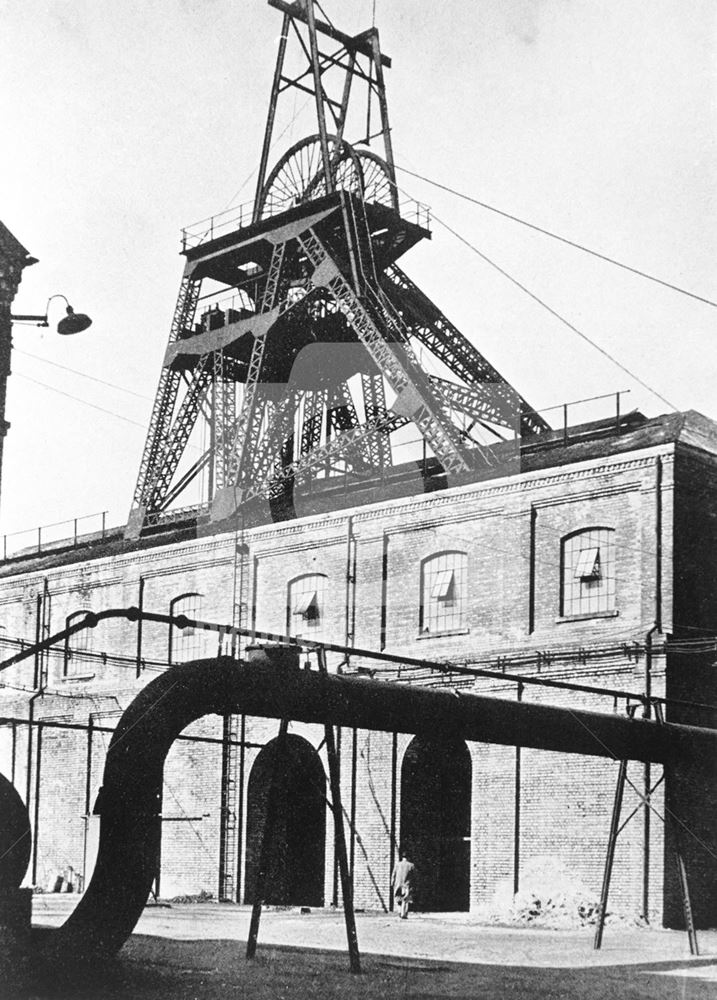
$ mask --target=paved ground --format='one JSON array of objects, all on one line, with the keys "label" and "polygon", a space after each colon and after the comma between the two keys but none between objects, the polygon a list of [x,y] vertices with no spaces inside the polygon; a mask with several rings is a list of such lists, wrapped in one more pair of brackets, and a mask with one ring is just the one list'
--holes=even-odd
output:
[{"label": "paved ground", "polygon": [[[34,998],[82,998],[86,1000],[163,998],[203,1000],[315,998],[319,1000],[386,1000],[393,997],[474,1000],[503,997],[531,1000],[708,1000],[717,997],[717,931],[700,933],[700,958],[690,957],[685,933],[606,927],[602,951],[592,950],[592,930],[553,931],[482,926],[466,914],[412,914],[406,922],[386,914],[357,914],[357,930],[364,974],[349,975],[343,914],[325,910],[310,912],[266,910],[262,916],[257,960],[247,964],[244,955],[249,919],[249,908],[205,904],[148,908],[116,962],[90,982],[37,987]],[[35,896],[34,921],[36,925],[58,926],[75,903],[72,897]]]}]

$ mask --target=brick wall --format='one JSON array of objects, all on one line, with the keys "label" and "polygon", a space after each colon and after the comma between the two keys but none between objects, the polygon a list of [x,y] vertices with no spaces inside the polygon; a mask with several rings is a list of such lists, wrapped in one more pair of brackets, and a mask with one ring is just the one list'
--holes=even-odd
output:
[{"label": "brick wall", "polygon": [[[691,553],[674,567],[682,588],[675,600],[675,621],[696,622],[691,592],[681,585],[701,550],[704,503],[673,492],[674,444],[659,447],[375,505],[247,530],[250,613],[256,628],[283,633],[287,625],[287,587],[301,574],[325,574],[328,596],[316,635],[340,643],[353,633],[356,645],[432,659],[467,660],[493,666],[518,653],[533,657],[523,673],[640,691],[644,683],[644,661],[633,654],[661,610],[664,629],[672,624],[673,504],[685,507],[684,519],[675,517],[674,544]],[[59,628],[74,610],[136,605],[142,577],[144,609],[166,613],[179,594],[201,593],[203,617],[224,623],[232,619],[235,534],[227,534],[27,571],[0,580],[0,619],[5,636],[34,639],[37,598],[48,587],[52,629]],[[609,760],[525,750],[521,753],[519,861],[549,855],[569,866],[594,892],[599,888],[617,768]],[[348,837],[358,907],[390,907],[389,874],[401,828],[401,767],[411,736],[399,735],[394,763],[392,735],[358,731],[353,785],[353,731],[342,731],[342,791],[347,817],[355,797],[355,833]],[[167,764],[164,809],[175,818],[163,826],[162,895],[218,891],[220,754],[216,744],[175,744]],[[169,630],[164,624],[142,626],[142,674],[136,678],[137,624],[118,621],[97,626],[90,651],[74,655],[68,671],[60,651],[49,659],[48,695],[36,701],[37,714],[87,719],[88,711],[121,709],[167,660]],[[471,906],[486,902],[502,881],[515,879],[515,748],[472,744]],[[38,874],[75,861],[84,836],[85,735],[53,736],[44,745],[58,747],[42,765]],[[560,615],[561,539],[588,526],[614,528],[617,559],[615,609],[602,617],[570,619]],[[450,549],[466,553],[468,586],[465,628],[449,635],[419,633],[421,563],[429,556]],[[611,899],[635,913],[642,909],[644,830],[640,815],[621,833]],[[272,720],[248,719],[243,761],[244,784],[237,792],[241,846],[247,844],[247,786],[260,746],[274,738],[279,724]],[[653,918],[661,908],[664,865],[661,825],[652,822],[648,897]],[[613,700],[526,688],[523,698],[614,712]],[[704,567],[692,585],[702,625],[715,628],[709,597],[715,568]],[[324,902],[334,898],[334,864],[331,819],[327,817]],[[31,689],[33,666],[30,661],[5,672],[4,681]],[[25,732],[16,737],[16,784],[24,791]],[[515,698],[515,685],[475,681],[474,690]],[[322,743],[322,728],[291,726],[316,749]],[[653,692],[663,690],[666,663],[658,656],[653,665]],[[92,795],[96,792],[103,753],[98,742],[93,754]],[[0,728],[2,764],[8,774],[11,735]],[[198,732],[220,736],[222,723],[215,719],[198,724]],[[689,691],[693,683],[671,667],[671,683]],[[596,659],[589,651],[594,645],[610,645],[611,657]],[[16,694],[15,715],[27,715],[27,695]],[[213,656],[217,639],[207,637],[202,651]],[[629,775],[641,789],[641,768],[634,764]],[[305,627],[289,613],[289,626],[297,633]],[[245,884],[246,860],[242,854],[238,884]],[[683,465],[684,480],[694,480],[694,466]],[[381,677],[395,672],[371,662]],[[336,669],[342,656],[332,653],[329,667]],[[635,804],[627,792],[625,814]]]}]

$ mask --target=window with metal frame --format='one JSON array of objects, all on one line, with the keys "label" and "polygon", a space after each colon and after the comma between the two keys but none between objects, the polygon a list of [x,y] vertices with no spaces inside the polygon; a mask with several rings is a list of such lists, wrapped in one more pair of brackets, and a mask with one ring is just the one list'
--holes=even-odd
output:
[{"label": "window with metal frame", "polygon": [[327,577],[321,574],[306,574],[291,581],[288,586],[287,617],[287,630],[288,634],[304,635],[311,631],[316,638],[324,623],[326,608],[326,599]]},{"label": "window with metal frame", "polygon": [[[94,671],[96,663],[94,659],[90,660],[86,655],[93,650],[94,629],[88,627],[77,632],[65,640],[63,671],[63,676],[68,677],[85,674],[89,671]],[[92,613],[90,608],[82,608],[68,615],[65,620],[66,629],[82,620],[86,615]]]},{"label": "window with metal frame", "polygon": [[466,629],[467,571],[467,556],[464,551],[450,550],[437,553],[424,560],[421,566],[421,599],[419,617],[419,631],[423,634],[437,634]]},{"label": "window with metal frame", "polygon": [[606,527],[596,527],[579,530],[563,538],[561,545],[561,590],[560,615],[565,617],[597,615],[614,611],[616,602],[616,553],[614,529]]},{"label": "window with metal frame", "polygon": [[[173,630],[171,641],[171,661],[176,664],[200,658],[206,654],[205,640],[207,633],[203,630],[192,626],[182,629],[170,626]],[[184,615],[190,619],[198,620],[202,618],[203,595],[199,593],[190,593],[178,597],[170,603],[170,612],[173,617]]]}]

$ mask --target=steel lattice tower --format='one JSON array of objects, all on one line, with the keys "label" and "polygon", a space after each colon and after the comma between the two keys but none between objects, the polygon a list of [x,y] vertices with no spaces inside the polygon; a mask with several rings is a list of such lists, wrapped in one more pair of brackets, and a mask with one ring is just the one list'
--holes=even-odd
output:
[{"label": "steel lattice tower", "polygon": [[[401,202],[396,184],[384,78],[390,59],[382,53],[375,27],[352,37],[316,17],[317,0],[267,0],[284,15],[252,213],[233,210],[184,231],[185,266],[127,528],[129,538],[179,516],[175,504],[198,474],[207,477],[209,504],[204,513],[213,522],[227,522],[261,500],[276,518],[293,517],[295,490],[329,489],[335,479],[360,483],[381,482],[400,471],[394,444],[396,432],[410,423],[417,428],[433,464],[455,483],[492,463],[492,449],[474,435],[475,428],[490,428],[495,435],[540,432],[547,425],[399,267],[396,261],[420,240],[430,236],[428,209],[414,202]],[[290,90],[312,95],[318,129],[289,148],[270,171],[269,166],[277,107]],[[191,465],[185,455],[190,436],[202,420],[208,430],[208,445]],[[359,121],[360,136],[349,143],[346,132]],[[292,47],[298,68],[288,69]]]}]

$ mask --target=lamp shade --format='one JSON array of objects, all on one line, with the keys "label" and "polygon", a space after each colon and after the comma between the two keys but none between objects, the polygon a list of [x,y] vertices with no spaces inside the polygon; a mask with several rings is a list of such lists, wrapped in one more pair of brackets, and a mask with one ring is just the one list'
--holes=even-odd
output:
[{"label": "lamp shade", "polygon": [[67,315],[57,323],[57,332],[62,335],[69,335],[78,333],[88,328],[92,323],[92,319],[85,314],[79,313],[75,313],[72,307],[68,303],[66,311]]}]

